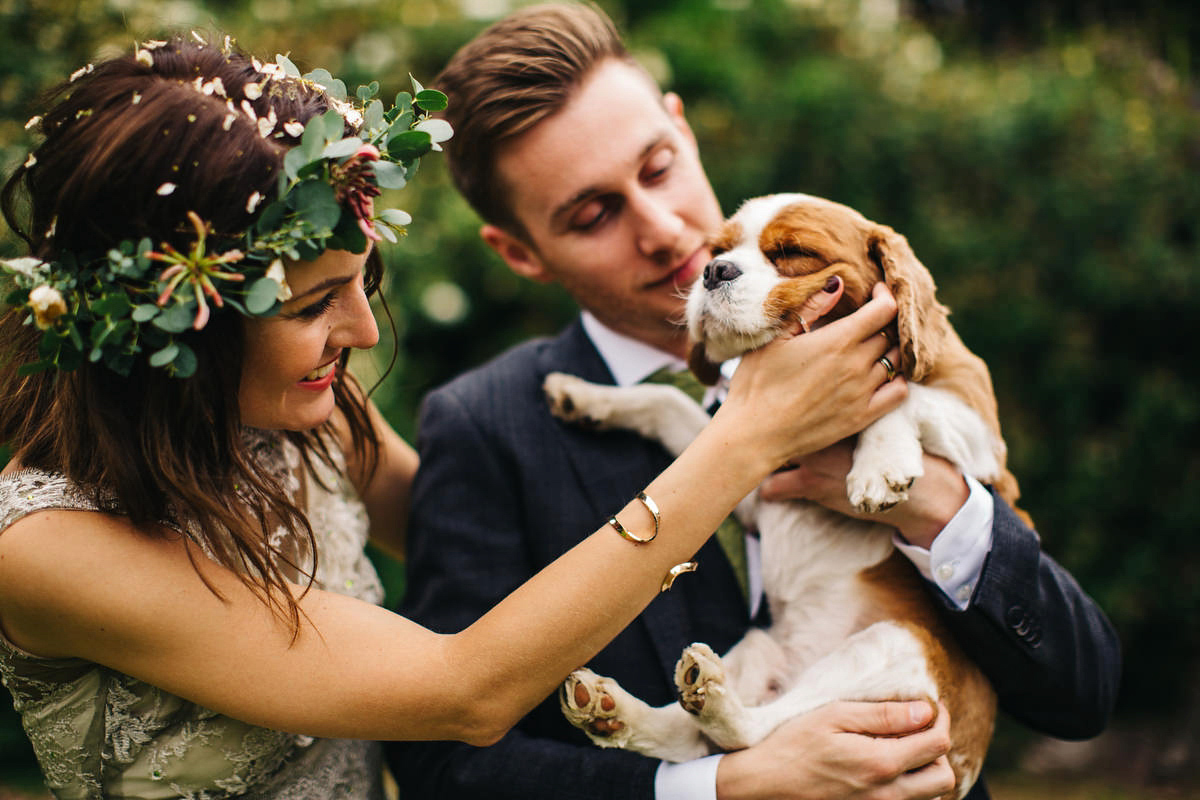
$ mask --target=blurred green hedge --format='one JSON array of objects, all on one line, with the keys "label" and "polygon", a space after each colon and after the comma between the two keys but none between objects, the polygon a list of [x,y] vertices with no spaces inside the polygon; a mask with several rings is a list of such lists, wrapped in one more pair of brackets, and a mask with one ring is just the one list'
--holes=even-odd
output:
[{"label": "blurred green hedge", "polygon": [[[1200,94],[1177,49],[1170,65],[1132,29],[1095,26],[1039,33],[1036,46],[978,49],[946,19],[935,29],[905,16],[896,2],[731,0],[628,3],[601,3],[621,21],[636,52],[665,85],[681,94],[715,186],[728,212],[747,197],[774,191],[802,191],[842,201],[905,234],[931,272],[964,340],[991,365],[1014,471],[1048,551],[1067,565],[1110,614],[1124,641],[1126,661],[1120,713],[1125,719],[1159,716],[1172,725],[1200,712],[1200,694],[1192,680],[1200,666],[1200,628],[1190,622],[1200,606],[1200,455],[1198,244],[1200,236]],[[146,0],[51,2],[0,6],[0,161],[6,172],[24,159],[30,143],[21,126],[37,109],[33,93],[99,54],[163,32],[162,24],[226,30],[259,55],[287,51],[303,67],[324,66],[351,83],[381,76],[385,93],[403,88],[409,71],[427,84],[453,50],[508,4],[504,0],[304,3],[287,0],[218,0],[162,6]],[[442,165],[429,158],[416,182],[396,199],[415,219],[407,239],[385,253],[392,268],[386,289],[400,338],[395,368],[377,390],[377,400],[398,429],[411,438],[419,399],[428,389],[528,336],[550,333],[572,314],[561,291],[518,281],[477,240],[477,220],[451,190]],[[0,254],[18,252],[5,229]],[[0,754],[11,752],[0,726]]]}]

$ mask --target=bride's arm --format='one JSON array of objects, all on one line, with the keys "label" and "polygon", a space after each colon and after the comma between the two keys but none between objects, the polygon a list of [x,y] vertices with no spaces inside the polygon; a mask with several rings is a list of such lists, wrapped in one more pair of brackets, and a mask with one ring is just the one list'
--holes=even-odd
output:
[{"label": "bride's arm", "polygon": [[[537,576],[472,626],[458,635],[438,635],[383,609],[337,594],[312,589],[299,602],[306,619],[293,643],[290,630],[232,573],[192,550],[198,564],[191,565],[183,538],[138,531],[126,518],[81,511],[44,511],[25,517],[0,536],[0,622],[14,643],[41,656],[77,656],[117,669],[222,713],[271,728],[334,737],[458,739],[482,745],[497,739],[576,667],[610,641],[655,595],[668,567],[690,558],[705,537],[691,532],[712,530],[745,487],[735,473],[763,473],[766,467],[719,451],[716,441],[694,450],[647,489],[660,505],[664,524],[656,541],[639,547],[605,527]],[[646,511],[634,503],[618,515],[633,530],[645,533],[652,524]],[[715,479],[710,487],[693,480],[700,465]]]},{"label": "bride's arm", "polygon": [[[183,539],[152,536],[121,518],[90,512],[41,512],[25,518],[0,534],[0,624],[14,643],[40,655],[81,657],[117,669],[213,709],[250,722],[307,734],[360,738],[458,739],[477,744],[491,743],[627,625],[657,593],[668,568],[690,558],[735,503],[789,457],[819,449],[855,431],[899,402],[905,390],[895,382],[878,388],[883,369],[873,365],[887,343],[874,333],[890,319],[894,303],[884,302],[829,327],[746,357],[724,405],[698,439],[645,490],[661,507],[662,533],[650,544],[634,545],[606,525],[537,575],[461,634],[439,636],[381,608],[313,589],[299,603],[307,618],[293,642],[291,632],[235,575],[194,553],[193,567]],[[626,527],[644,536],[653,524],[640,502],[631,501],[618,515]]]}]

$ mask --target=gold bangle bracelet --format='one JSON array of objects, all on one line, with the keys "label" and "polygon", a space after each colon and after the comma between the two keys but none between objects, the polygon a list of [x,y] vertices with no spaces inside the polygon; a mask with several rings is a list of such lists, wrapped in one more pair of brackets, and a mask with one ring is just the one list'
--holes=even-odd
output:
[{"label": "gold bangle bracelet", "polygon": [[698,562],[694,561],[689,561],[673,566],[666,574],[662,582],[660,589],[660,593],[668,591],[672,586],[676,578],[687,572],[693,572],[697,570],[698,566]]},{"label": "gold bangle bracelet", "polygon": [[638,537],[627,530],[619,521],[615,515],[609,518],[608,523],[617,533],[627,540],[640,544],[648,543],[657,537],[660,528],[661,520],[660,514],[657,504],[644,492],[639,492],[636,497],[652,516],[654,524],[653,533],[648,537]]}]

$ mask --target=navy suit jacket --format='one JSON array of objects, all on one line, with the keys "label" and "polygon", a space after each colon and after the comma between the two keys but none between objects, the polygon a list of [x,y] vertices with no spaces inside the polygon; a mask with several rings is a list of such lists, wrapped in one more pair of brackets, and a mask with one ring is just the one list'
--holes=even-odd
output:
[{"label": "navy suit jacket", "polygon": [[[400,612],[437,632],[456,632],[468,626],[537,571],[597,529],[671,461],[661,447],[625,431],[594,432],[565,424],[551,416],[540,388],[547,373],[561,371],[610,385],[612,376],[577,320],[556,338],[526,342],[430,394],[423,405],[418,441],[421,463],[414,486],[408,550],[408,586]],[[1037,729],[1066,738],[1094,735],[1105,723],[1113,703],[1119,671],[1119,647],[1107,619],[1067,573],[1041,552],[1036,534],[1021,524],[1004,502],[997,499],[994,544],[970,609],[959,613],[942,598],[952,630],[993,681],[1004,709]],[[628,752],[597,748],[565,721],[552,695],[497,744],[483,749],[450,742],[391,744],[388,759],[406,800],[445,798],[652,798],[657,761]],[[702,640],[722,653],[739,640],[751,622],[732,569],[714,538],[698,552],[699,571],[682,576],[588,665],[654,706],[675,701],[673,670],[682,648]],[[981,781],[969,798],[988,797]]]}]

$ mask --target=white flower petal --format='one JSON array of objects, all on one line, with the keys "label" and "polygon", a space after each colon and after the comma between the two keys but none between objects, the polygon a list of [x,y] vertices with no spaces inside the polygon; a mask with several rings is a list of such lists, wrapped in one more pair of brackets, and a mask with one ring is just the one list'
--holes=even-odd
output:
[{"label": "white flower petal", "polygon": [[259,192],[255,191],[249,196],[246,206],[246,211],[252,214],[261,202],[263,198]]},{"label": "white flower petal", "polygon": [[176,188],[176,184],[169,182],[165,182],[159,186],[155,193],[161,196],[167,196],[174,192]]},{"label": "white flower petal", "polygon": [[136,62],[145,66],[148,68],[153,68],[154,64],[154,60],[150,51],[145,49],[139,49],[135,58]]},{"label": "white flower petal", "polygon": [[293,120],[283,124],[284,130],[291,136],[298,139],[303,133],[304,129],[304,125],[297,121]]}]

